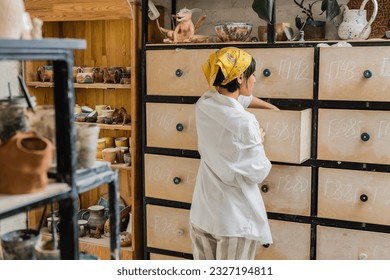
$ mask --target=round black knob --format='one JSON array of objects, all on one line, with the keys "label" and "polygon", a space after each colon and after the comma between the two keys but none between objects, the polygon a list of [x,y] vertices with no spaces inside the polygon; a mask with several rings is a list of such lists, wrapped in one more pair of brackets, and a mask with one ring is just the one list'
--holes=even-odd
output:
[{"label": "round black knob", "polygon": [[175,72],[175,74],[177,77],[181,77],[184,73],[183,70],[179,69],[178,68]]},{"label": "round black knob", "polygon": [[372,77],[372,72],[369,70],[365,70],[363,73],[364,78],[368,78],[367,79]]},{"label": "round black knob", "polygon": [[176,185],[180,184],[181,180],[179,177],[174,177],[173,181],[175,185],[176,183]]},{"label": "round black knob", "polygon": [[271,76],[271,71],[269,69],[265,69],[263,70],[263,74],[266,78],[267,77]]},{"label": "round black knob", "polygon": [[363,203],[364,202],[368,201],[368,196],[366,194],[362,194],[360,197],[360,199]]},{"label": "round black knob", "polygon": [[269,190],[269,186],[267,185],[263,185],[261,186],[261,190],[263,193],[267,193]]},{"label": "round black knob", "polygon": [[370,139],[370,135],[367,133],[365,132],[361,134],[361,140],[364,141],[368,141]]},{"label": "round black knob", "polygon": [[269,244],[264,244],[262,246],[265,248],[267,248],[271,245]]},{"label": "round black knob", "polygon": [[184,130],[184,125],[180,123],[179,122],[176,126],[176,130],[181,132],[182,131]]}]

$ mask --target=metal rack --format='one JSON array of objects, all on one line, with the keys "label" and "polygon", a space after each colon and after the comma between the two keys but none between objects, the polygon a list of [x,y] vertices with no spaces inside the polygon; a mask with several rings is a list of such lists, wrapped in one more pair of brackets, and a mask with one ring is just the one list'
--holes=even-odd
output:
[{"label": "metal rack", "polygon": [[73,50],[86,48],[86,41],[77,39],[14,40],[0,39],[0,60],[15,60],[19,61],[32,60],[53,60],[54,76],[54,87],[53,91],[55,111],[57,154],[57,166],[55,172],[49,174],[51,180],[45,190],[38,193],[14,196],[10,195],[0,195],[0,220],[18,213],[54,202],[58,202],[61,221],[61,226],[59,230],[60,238],[59,246],[61,254],[61,259],[79,259],[78,232],[78,195],[106,183],[109,185],[110,236],[110,259],[119,259],[120,244],[119,239],[119,213],[118,202],[119,198],[118,177],[118,171],[112,170],[109,164],[104,162],[98,162],[90,169],[76,170],[76,137],[74,121],[74,93],[72,72],[73,62]]}]

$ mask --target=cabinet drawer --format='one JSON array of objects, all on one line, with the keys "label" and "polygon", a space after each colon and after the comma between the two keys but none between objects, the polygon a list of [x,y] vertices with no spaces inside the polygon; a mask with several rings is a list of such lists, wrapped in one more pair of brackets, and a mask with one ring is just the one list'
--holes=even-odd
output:
[{"label": "cabinet drawer", "polygon": [[390,47],[380,46],[375,47],[332,48],[320,48],[320,54],[319,99],[330,100],[350,100],[373,101],[389,101],[390,81]]},{"label": "cabinet drawer", "polygon": [[319,168],[318,197],[318,216],[322,217],[363,222],[370,223],[390,225],[390,216],[381,214],[390,212],[390,173],[362,171],[346,170],[323,168]]},{"label": "cabinet drawer", "polygon": [[390,260],[390,234],[347,229],[318,226],[317,229],[317,260],[357,260],[361,259],[376,260]]},{"label": "cabinet drawer", "polygon": [[150,253],[150,260],[189,260],[185,258],[178,257],[167,255],[160,254],[154,253]]},{"label": "cabinet drawer", "polygon": [[369,163],[386,164],[390,164],[390,145],[388,145],[390,138],[390,112],[380,111],[345,110],[319,109],[318,140],[318,159],[358,162]]},{"label": "cabinet drawer", "polygon": [[195,104],[175,104],[153,103],[146,103],[146,117],[147,146],[151,147],[155,147],[179,149],[197,150],[197,136],[195,120]]},{"label": "cabinet drawer", "polygon": [[158,198],[182,202],[191,203],[199,164],[199,159],[148,154],[145,154],[145,195],[148,197]]},{"label": "cabinet drawer", "polygon": [[310,215],[310,205],[311,183],[311,167],[279,165],[274,164],[268,177],[259,185],[266,209],[269,212],[276,212],[297,215]]},{"label": "cabinet drawer", "polygon": [[191,50],[178,48],[174,50],[150,50],[146,52],[147,86],[147,94],[152,95],[190,96],[201,96],[209,87],[202,70],[201,65],[206,62],[213,50],[206,49],[200,50],[202,49]]},{"label": "cabinet drawer", "polygon": [[301,163],[310,158],[311,142],[311,109],[295,110],[280,110],[280,111],[264,109],[249,109],[248,111],[254,114],[259,122],[260,126],[265,130],[265,138],[264,143],[266,155],[270,160],[274,161],[292,163]]},{"label": "cabinet drawer", "polygon": [[310,260],[310,224],[297,223],[274,220],[269,220],[273,240],[273,244],[266,248],[264,246],[258,245],[258,247],[255,259],[260,260]]},{"label": "cabinet drawer", "polygon": [[313,98],[313,75],[314,48],[299,48],[289,49],[283,48],[281,49],[271,48],[269,49],[246,49],[253,56],[256,61],[256,71],[255,73],[257,81],[255,84],[254,95],[263,98],[288,98],[309,99]]},{"label": "cabinet drawer", "polygon": [[147,246],[150,247],[186,253],[192,254],[192,246],[189,231],[189,210],[167,207],[151,205],[146,205],[147,233]]}]

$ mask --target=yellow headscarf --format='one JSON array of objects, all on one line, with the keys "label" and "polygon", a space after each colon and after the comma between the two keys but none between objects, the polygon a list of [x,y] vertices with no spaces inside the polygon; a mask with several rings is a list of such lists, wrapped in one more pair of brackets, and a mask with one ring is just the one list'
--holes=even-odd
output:
[{"label": "yellow headscarf", "polygon": [[247,69],[251,62],[252,56],[246,52],[238,48],[234,47],[225,47],[211,54],[208,61],[202,65],[202,69],[210,87],[212,87],[217,75],[220,68],[225,78],[221,84],[221,85],[225,85],[233,80],[237,78]]}]

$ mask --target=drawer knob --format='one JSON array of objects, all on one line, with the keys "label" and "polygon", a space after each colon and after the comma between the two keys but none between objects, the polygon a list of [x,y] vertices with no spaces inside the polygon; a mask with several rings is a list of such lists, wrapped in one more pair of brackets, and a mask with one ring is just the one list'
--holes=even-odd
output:
[{"label": "drawer knob", "polygon": [[265,244],[261,245],[265,248],[267,248],[271,245],[267,243],[268,244]]},{"label": "drawer knob", "polygon": [[178,77],[179,77],[183,76],[184,72],[182,71],[184,70],[178,69],[175,71],[175,75]]},{"label": "drawer knob", "polygon": [[263,185],[261,186],[261,190],[263,193],[267,193],[269,190],[269,186],[267,185]]},{"label": "drawer knob", "polygon": [[183,236],[184,234],[184,230],[182,229],[177,229],[176,231],[176,235],[179,236]]},{"label": "drawer knob", "polygon": [[271,71],[269,69],[265,69],[263,70],[263,74],[266,78],[267,77],[271,76]]},{"label": "drawer knob", "polygon": [[367,141],[370,139],[370,135],[369,134],[365,132],[366,133],[362,133],[361,136],[361,140],[366,142]]},{"label": "drawer knob", "polygon": [[180,132],[184,130],[184,125],[182,123],[178,123],[176,126],[176,130]]},{"label": "drawer knob", "polygon": [[174,177],[173,181],[175,185],[176,183],[176,185],[180,184],[181,180],[179,177]]},{"label": "drawer knob", "polygon": [[365,70],[363,73],[364,78],[368,78],[367,79],[372,77],[372,72],[369,70]]},{"label": "drawer knob", "polygon": [[368,201],[368,196],[366,194],[362,194],[360,197],[360,199],[363,203],[364,202]]}]

